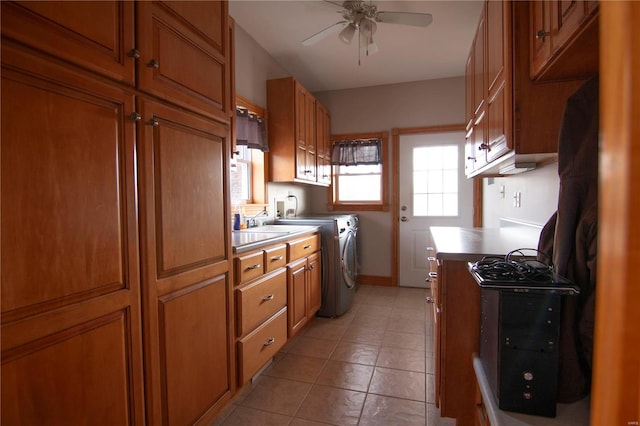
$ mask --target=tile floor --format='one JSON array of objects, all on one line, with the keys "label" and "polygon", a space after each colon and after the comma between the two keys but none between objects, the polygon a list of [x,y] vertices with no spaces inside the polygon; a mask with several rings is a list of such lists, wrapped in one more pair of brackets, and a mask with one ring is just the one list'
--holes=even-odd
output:
[{"label": "tile floor", "polygon": [[361,286],[357,292],[354,305],[349,312],[335,319],[317,317],[297,336],[290,340],[274,360],[251,385],[247,387],[215,421],[214,426],[243,426],[288,425],[292,426],[333,425],[435,426],[456,424],[452,419],[440,418],[438,409],[434,406],[434,369],[432,315],[425,300],[428,289]]}]

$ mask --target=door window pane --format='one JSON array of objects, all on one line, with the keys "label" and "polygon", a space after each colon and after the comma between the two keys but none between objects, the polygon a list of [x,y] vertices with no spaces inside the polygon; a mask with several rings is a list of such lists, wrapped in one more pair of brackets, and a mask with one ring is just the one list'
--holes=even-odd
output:
[{"label": "door window pane", "polygon": [[440,145],[438,146],[413,148],[413,216],[458,216],[458,145]]}]

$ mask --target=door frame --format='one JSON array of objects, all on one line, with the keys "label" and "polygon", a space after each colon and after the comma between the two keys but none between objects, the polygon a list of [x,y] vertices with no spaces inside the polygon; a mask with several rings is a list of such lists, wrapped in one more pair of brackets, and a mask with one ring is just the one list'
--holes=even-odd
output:
[{"label": "door frame", "polygon": [[[400,173],[399,157],[400,149],[400,136],[404,135],[453,132],[458,131],[465,131],[465,124],[453,124],[449,125],[430,126],[407,128],[392,128],[392,160],[391,164],[392,176],[392,266],[392,286],[397,287],[399,284],[398,280],[399,276],[399,264],[398,260],[399,252],[399,222],[400,218],[399,209],[400,199],[399,195]],[[474,201],[473,199],[474,211],[473,218],[474,226],[482,226],[482,214],[477,214],[478,206],[482,206],[482,181],[474,179]],[[479,225],[476,219],[479,217]]]}]

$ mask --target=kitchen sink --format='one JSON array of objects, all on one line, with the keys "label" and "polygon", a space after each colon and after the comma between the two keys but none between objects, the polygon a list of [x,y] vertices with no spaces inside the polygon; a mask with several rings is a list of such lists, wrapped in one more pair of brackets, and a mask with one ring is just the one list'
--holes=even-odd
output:
[{"label": "kitchen sink", "polygon": [[255,227],[240,230],[233,232],[252,233],[291,233],[308,230],[309,226],[282,225],[275,225],[267,225]]}]

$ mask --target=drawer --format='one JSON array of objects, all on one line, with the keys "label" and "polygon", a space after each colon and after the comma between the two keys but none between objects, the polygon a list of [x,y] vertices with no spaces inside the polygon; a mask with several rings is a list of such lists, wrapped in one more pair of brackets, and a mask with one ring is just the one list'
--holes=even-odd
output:
[{"label": "drawer", "polygon": [[290,242],[288,245],[288,263],[307,256],[316,251],[320,249],[320,238],[319,234],[315,234],[315,235]]},{"label": "drawer", "polygon": [[283,245],[273,247],[264,250],[264,258],[265,272],[270,272],[286,265],[287,261],[286,256],[286,245],[282,244]]},{"label": "drawer", "polygon": [[270,317],[287,304],[286,268],[282,268],[278,271],[259,279],[255,282],[236,290],[236,298],[238,333],[238,337],[250,332],[261,323]]},{"label": "drawer", "polygon": [[258,277],[264,273],[264,265],[263,252],[259,250],[258,252],[252,253],[242,256],[236,258],[236,284],[247,282]]},{"label": "drawer", "polygon": [[240,385],[248,382],[257,371],[283,347],[287,339],[287,309],[283,308],[278,313],[263,324],[250,334],[238,342],[238,346]]}]

